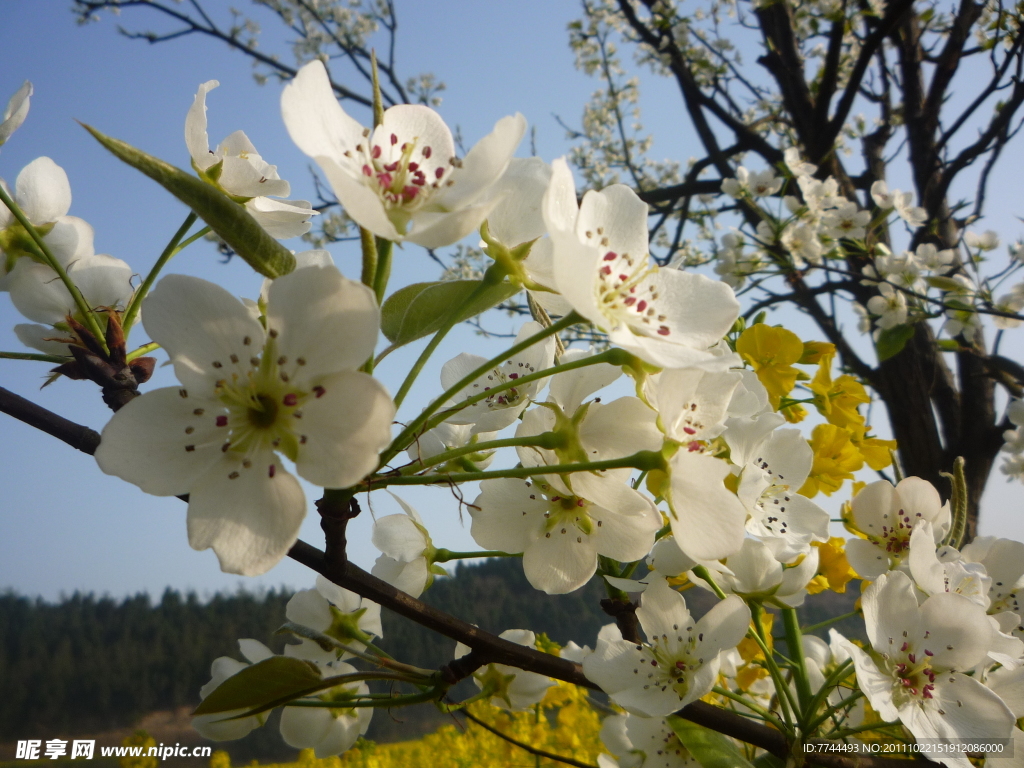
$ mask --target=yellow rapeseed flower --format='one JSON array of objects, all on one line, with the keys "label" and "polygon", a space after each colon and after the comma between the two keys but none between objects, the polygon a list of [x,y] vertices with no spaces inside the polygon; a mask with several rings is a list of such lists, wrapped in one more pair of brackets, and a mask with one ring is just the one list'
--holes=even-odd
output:
[{"label": "yellow rapeseed flower", "polygon": [[740,336],[736,344],[736,351],[751,365],[768,392],[770,401],[774,409],[778,409],[781,398],[785,396],[794,388],[799,372],[793,365],[801,359],[804,353],[804,343],[792,332],[780,327],[769,326],[763,323],[758,323],[746,329]]},{"label": "yellow rapeseed flower", "polygon": [[864,458],[852,441],[849,431],[832,424],[822,424],[815,427],[809,442],[814,453],[814,459],[809,477],[799,491],[801,495],[812,497],[819,492],[829,495],[838,490],[846,479],[853,479],[854,473],[863,467]]},{"label": "yellow rapeseed flower", "polygon": [[819,565],[817,574],[808,585],[807,589],[810,594],[816,594],[827,589],[840,593],[845,593],[848,582],[858,576],[851,567],[845,555],[845,540],[839,537],[833,537],[825,542],[812,542],[812,546],[818,547],[819,553]]}]

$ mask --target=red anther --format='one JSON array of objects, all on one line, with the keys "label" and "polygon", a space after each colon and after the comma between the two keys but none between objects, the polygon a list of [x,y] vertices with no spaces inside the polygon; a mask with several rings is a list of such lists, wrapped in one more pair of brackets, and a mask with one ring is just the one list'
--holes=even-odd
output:
[{"label": "red anther", "polygon": [[382,150],[379,145],[375,145],[371,152],[371,156],[373,159],[377,159],[382,155]]},{"label": "red anther", "polygon": [[700,441],[691,441],[688,446],[688,452],[694,452],[699,451],[703,448]]},{"label": "red anther", "polygon": [[423,148],[422,153],[424,158],[430,158],[432,151],[431,147],[427,146]]},{"label": "red anther", "polygon": [[435,169],[435,175],[436,179],[440,180],[443,177],[444,173],[444,169],[443,167],[439,167]]},{"label": "red anther", "polygon": [[552,498],[551,496],[551,501],[558,501],[562,498],[559,496],[553,496]]},{"label": "red anther", "polygon": [[408,170],[412,172],[416,172],[419,168],[419,165],[415,162],[409,162],[408,166]]},{"label": "red anther", "polygon": [[583,507],[585,503],[583,499],[578,499],[577,502],[577,506],[579,507]]},{"label": "red anther", "polygon": [[657,332],[660,335],[665,336],[670,335],[670,329],[666,326],[660,326]]},{"label": "red anther", "polygon": [[607,266],[602,267],[599,271],[602,275],[609,275],[612,271],[610,267],[610,266],[605,265]]},{"label": "red anther", "polygon": [[931,651],[926,649],[924,652],[925,655],[930,657],[934,655]]},{"label": "red anther", "polygon": [[623,303],[627,306],[631,306],[632,304],[636,303],[636,298],[633,296],[628,296],[624,301]]},{"label": "red anther", "polygon": [[268,477],[272,478],[275,476],[276,470],[276,465],[274,464],[270,464],[268,470]]},{"label": "red anther", "polygon": [[395,134],[391,134],[390,138],[390,142],[393,147],[396,143],[397,145],[398,140],[397,136]]},{"label": "red anther", "polygon": [[509,379],[514,380],[519,378],[519,374],[517,373],[512,373],[510,374],[509,375]]},{"label": "red anther", "polygon": [[641,299],[637,305],[637,309],[639,312],[643,312],[646,308],[648,305],[646,301]]},{"label": "red anther", "polygon": [[362,172],[365,176],[372,177],[373,173],[371,167],[367,164],[362,165]]},{"label": "red anther", "polygon": [[314,386],[312,391],[315,393],[316,398],[320,398],[324,395],[326,391],[323,386],[318,385]]},{"label": "red anther", "polygon": [[686,667],[685,663],[682,661],[679,661],[675,662],[675,667],[680,670],[685,671]]},{"label": "red anther", "polygon": [[912,664],[916,662],[916,658],[915,654],[908,654],[908,659]]},{"label": "red anther", "polygon": [[228,417],[225,415],[221,415],[216,418],[216,426],[223,427],[227,426],[228,422]]},{"label": "red anther", "polygon": [[696,434],[696,430],[690,427],[684,427],[683,430],[686,433],[690,435]]},{"label": "red anther", "polygon": [[288,407],[292,407],[298,404],[298,399],[296,393],[287,393],[283,398],[283,404]]},{"label": "red anther", "polygon": [[402,195],[404,202],[411,202],[417,196],[420,191],[418,187],[408,185],[403,188]]},{"label": "red anther", "polygon": [[618,255],[613,252],[608,252],[603,259],[605,261],[613,261],[617,259]]},{"label": "red anther", "polygon": [[381,186],[386,188],[390,187],[393,181],[393,176],[389,173],[380,173],[377,177],[378,181]]},{"label": "red anther", "polygon": [[623,274],[621,274],[618,276],[621,281],[624,282],[628,281],[629,277],[630,276]]},{"label": "red anther", "polygon": [[392,173],[399,169],[399,164],[398,160],[383,166],[384,170]]}]

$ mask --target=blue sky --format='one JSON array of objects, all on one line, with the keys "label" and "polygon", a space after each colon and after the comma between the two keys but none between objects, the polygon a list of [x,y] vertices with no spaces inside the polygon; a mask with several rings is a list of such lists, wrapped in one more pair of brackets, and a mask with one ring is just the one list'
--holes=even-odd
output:
[{"label": "blue sky", "polygon": [[[76,26],[66,0],[5,0],[0,36],[5,65],[0,76],[0,100],[5,100],[27,78],[36,88],[28,121],[0,152],[0,176],[12,182],[22,167],[39,155],[49,155],[69,173],[74,198],[70,212],[95,226],[97,251],[118,256],[143,274],[188,212],[152,182],[110,156],[73,122],[78,119],[182,167],[189,165],[182,134],[185,115],[199,83],[216,78],[222,85],[208,96],[211,143],[240,128],[292,184],[292,197],[313,199],[307,159],[290,143],[279,115],[280,84],[256,85],[247,60],[218,43],[193,37],[155,46],[126,40],[115,32],[117,22],[134,29],[167,26],[153,15],[132,12],[83,27]],[[0,417],[0,587],[51,598],[80,589],[120,596],[142,590],[158,593],[168,586],[205,593],[242,584],[242,579],[220,573],[213,552],[193,552],[185,540],[185,505],[175,499],[154,498],[99,472],[93,460],[8,417]],[[579,13],[576,3],[545,0],[487,3],[476,0],[418,0],[399,4],[399,66],[405,76],[430,70],[448,85],[440,113],[472,145],[503,116],[520,110],[536,128],[537,154],[550,161],[570,148],[555,113],[574,125],[596,83],[574,69],[565,25]],[[109,415],[91,384],[62,380],[39,392],[47,365],[3,360],[0,364],[0,384],[74,420],[101,429]],[[645,88],[645,122],[658,139],[651,156],[686,159],[693,151],[680,101],[666,81]],[[217,281],[239,295],[256,296],[261,280],[238,258],[223,265],[211,244],[198,243],[176,258],[169,269]],[[406,494],[425,516],[439,547],[477,549],[458,520],[458,505],[446,490]],[[1024,491],[995,474],[982,522],[982,532],[1020,537]],[[411,416],[437,392],[439,367],[448,357],[481,344],[467,327],[453,333],[421,378],[418,391],[401,413]],[[396,255],[394,285],[437,278],[437,266],[412,245]],[[312,585],[311,573],[287,560],[262,578],[244,580],[245,586]],[[983,226],[997,229],[1008,242],[1020,233],[1010,195],[993,195],[995,206]],[[377,555],[369,543],[369,514],[355,520],[350,555],[366,568]],[[21,349],[10,328],[21,320],[6,298],[0,297],[0,350]],[[411,355],[395,354],[378,371],[394,391]],[[350,277],[358,274],[358,251],[352,244],[331,248],[337,263]],[[992,189],[1015,189],[1011,174],[1020,151],[1005,155]],[[319,546],[322,539],[314,513],[303,526],[302,537]],[[397,513],[397,505],[385,494],[374,494],[377,514]],[[269,19],[267,44],[291,64],[289,50],[271,43],[281,37]],[[226,2],[212,0],[206,4],[225,25],[229,22]],[[159,372],[151,387],[172,383],[168,369]],[[511,321],[496,317],[490,327],[512,331]],[[356,118],[368,120],[364,109],[346,106]],[[300,251],[306,247],[296,239],[285,244]],[[529,155],[528,140],[518,154]]]}]

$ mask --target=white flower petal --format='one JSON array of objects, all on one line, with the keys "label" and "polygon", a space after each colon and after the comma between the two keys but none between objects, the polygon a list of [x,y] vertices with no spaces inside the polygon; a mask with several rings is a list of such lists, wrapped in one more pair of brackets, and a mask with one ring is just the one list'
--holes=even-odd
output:
[{"label": "white flower petal", "polygon": [[423,532],[413,519],[404,514],[395,514],[380,518],[373,524],[372,539],[373,545],[386,555],[403,563],[408,563],[418,558],[422,558],[428,542]]},{"label": "white flower petal", "polygon": [[316,267],[310,266],[276,279],[270,287],[267,311],[267,327],[278,332],[278,350],[293,361],[303,358],[306,362],[296,372],[296,382],[310,381],[321,375],[359,368],[373,353],[379,330],[380,316],[373,291],[367,286],[344,278],[336,267]]},{"label": "white flower petal", "polygon": [[360,123],[346,114],[335,97],[325,68],[320,60],[314,60],[301,68],[294,78],[283,90],[281,103],[283,120],[293,141],[306,154],[312,157],[325,156],[331,158],[341,158],[363,139],[363,128]]},{"label": "white flower petal", "polygon": [[22,170],[17,177],[15,198],[27,217],[33,224],[40,225],[53,222],[59,217],[66,215],[71,205],[71,192],[68,178],[64,170],[48,157],[40,157],[33,161]]},{"label": "white flower petal", "polygon": [[[303,406],[301,424],[296,423],[295,430],[307,438],[305,442],[300,441],[296,458],[296,469],[300,476],[321,487],[347,487],[356,483],[375,469],[381,452],[391,441],[391,426],[395,413],[394,403],[382,384],[370,375],[357,371],[343,371],[317,380],[317,396],[308,399]],[[317,351],[311,347],[311,361]]]},{"label": "white flower petal", "polygon": [[370,573],[413,597],[419,597],[426,587],[429,576],[426,558],[420,558],[408,563],[404,563],[382,554],[377,559]]},{"label": "white flower petal", "polygon": [[524,572],[532,586],[549,594],[567,594],[586,584],[597,570],[597,552],[591,537],[582,535],[573,525],[560,528],[556,527],[534,540],[525,551],[523,558]]},{"label": "white flower petal", "polygon": [[[430,203],[449,210],[465,206],[475,201],[502,176],[526,129],[526,120],[520,113],[500,119],[490,134],[482,138],[468,153],[462,162],[462,167],[452,174],[453,185],[444,187]],[[441,125],[451,141],[447,127],[441,120]],[[385,113],[385,126],[388,121]]]},{"label": "white flower petal", "polygon": [[176,376],[185,387],[211,394],[217,380],[236,374],[244,380],[250,368],[250,358],[263,350],[264,329],[240,301],[222,288],[210,282],[194,277],[173,274],[163,277],[143,303],[143,325],[150,338],[165,349],[173,362]]},{"label": "white flower petal", "polygon": [[213,548],[224,572],[246,575],[258,575],[266,572],[282,559],[297,539],[299,528],[306,512],[305,496],[297,480],[280,466],[280,461],[273,453],[251,455],[252,466],[244,468],[241,457],[229,452],[217,463],[191,488],[187,522],[190,545],[197,550]]},{"label": "white flower petal", "polygon": [[218,401],[192,397],[182,398],[178,386],[150,391],[130,401],[115,414],[105,427],[95,457],[101,470],[139,486],[145,492],[160,496],[176,495],[188,492],[219,458],[223,440],[215,418],[224,412]]},{"label": "white flower petal", "polygon": [[727,462],[709,456],[680,449],[670,461],[671,476],[670,523],[677,542],[684,553],[695,559],[711,560],[727,557],[739,551],[744,538],[744,527],[747,511],[737,497],[724,486],[724,478],[730,473]]},{"label": "white flower petal", "polygon": [[187,114],[185,124],[185,139],[186,145],[193,161],[199,169],[204,171],[216,163],[220,159],[210,151],[207,129],[207,117],[206,96],[208,92],[220,85],[218,80],[210,80],[200,85],[193,102]]}]

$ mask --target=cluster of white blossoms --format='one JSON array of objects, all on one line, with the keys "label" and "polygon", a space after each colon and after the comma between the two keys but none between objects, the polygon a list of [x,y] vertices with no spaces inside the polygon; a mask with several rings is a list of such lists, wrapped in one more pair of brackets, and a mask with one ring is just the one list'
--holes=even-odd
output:
[{"label": "cluster of white blossoms", "polygon": [[[812,499],[826,481],[834,491],[864,463],[851,440],[871,450],[852,376],[831,382],[831,352],[758,322],[744,332],[733,287],[786,252],[797,269],[824,264],[845,242],[862,240],[873,219],[789,149],[787,171],[801,195],[784,197],[789,219],[764,219],[750,249],[738,234],[723,239],[718,279],[654,263],[648,250],[648,206],[623,184],[578,196],[567,162],[512,158],[526,125],[521,115],[505,118],[461,160],[445,122],[427,106],[393,106],[371,132],[345,114],[319,61],[306,65],[283,91],[282,110],[290,135],[324,172],[348,216],[379,239],[436,249],[478,230],[493,264],[467,304],[494,287],[528,290],[539,306],[506,353],[490,358],[464,351],[441,367],[441,393],[395,437],[396,402],[373,372],[385,306],[372,286],[345,278],[325,251],[296,254],[294,271],[267,280],[258,301],[246,301],[199,277],[149,275],[137,296],[128,264],[93,252],[92,228],[71,216],[67,176],[45,157],[19,174],[12,202],[34,230],[0,212],[0,278],[18,310],[37,325],[18,326],[19,338],[50,355],[66,357],[91,321],[139,316],[150,340],[164,351],[180,383],[130,398],[107,424],[95,457],[101,469],[158,496],[188,496],[187,531],[192,548],[212,548],[225,572],[264,574],[294,547],[308,504],[299,477],[325,490],[324,503],[407,483],[444,486],[479,480],[469,531],[483,553],[454,553],[436,547],[423,517],[396,495],[403,512],[375,519],[371,542],[381,552],[372,574],[415,599],[445,572],[439,563],[461,556],[519,556],[530,585],[549,594],[572,593],[599,575],[622,606],[632,594],[643,639],[623,622],[603,627],[593,647],[564,650],[625,714],[607,719],[602,767],[695,764],[664,718],[709,695],[721,695],[777,727],[844,722],[825,734],[844,739],[864,712],[858,689],[884,721],[901,723],[915,738],[1021,738],[1014,721],[1022,712],[1024,543],[982,538],[956,550],[953,515],[930,484],[917,478],[871,483],[856,494],[844,519],[855,538],[830,540],[830,515]],[[239,641],[246,662],[218,658],[202,696],[216,702],[226,680],[298,661],[303,681],[280,718],[284,741],[322,757],[346,751],[367,728],[375,697],[353,659],[389,667],[390,680],[418,685],[415,702],[443,698],[446,682],[380,652],[380,608],[323,579],[288,602],[286,629],[300,639],[277,657],[256,640]],[[186,120],[186,142],[196,174],[247,211],[275,239],[309,229],[310,204],[284,200],[291,188],[238,131],[211,151],[206,132],[206,95],[217,83],[202,84]],[[968,307],[979,295],[965,278],[944,276],[957,256],[923,245],[896,257],[878,246],[861,279],[878,290],[862,313],[882,333],[907,323],[922,306],[913,296],[936,286]],[[801,633],[794,608],[851,570],[869,585],[862,600],[869,647],[832,632],[831,643]],[[517,712],[538,703],[552,683],[548,677],[501,664],[474,667],[480,699]],[[823,366],[811,389],[833,415],[810,440],[794,426],[799,401],[789,400],[802,358]],[[204,709],[194,723],[210,739],[237,739],[266,722],[265,707]],[[722,188],[736,199],[759,200],[785,191],[785,178],[742,170]],[[909,195],[876,183],[870,192],[883,220],[894,212],[912,228],[924,221]],[[581,322],[607,336],[609,351],[564,350],[555,333]],[[791,657],[776,664],[766,607],[783,613]],[[700,618],[690,615],[681,585],[712,591],[720,601]],[[1024,474],[1021,429],[1006,434],[1009,473]],[[445,305],[423,322],[443,334],[463,307]],[[544,647],[531,630],[516,629],[500,637],[529,648]],[[19,100],[8,107],[0,132],[25,117]],[[512,447],[515,467],[487,469]],[[948,318],[947,332],[962,333],[972,320]],[[396,397],[399,403],[426,360],[424,356]],[[1019,428],[1024,418],[1016,401],[1008,417]],[[787,364],[780,349],[794,339],[797,349]],[[946,765],[967,768],[966,757],[943,757]],[[990,238],[973,238],[975,249],[994,248]],[[607,395],[626,373],[632,386]],[[841,416],[860,430],[841,433]],[[861,463],[845,470],[849,450]]]}]

